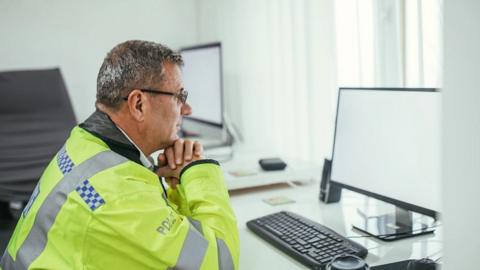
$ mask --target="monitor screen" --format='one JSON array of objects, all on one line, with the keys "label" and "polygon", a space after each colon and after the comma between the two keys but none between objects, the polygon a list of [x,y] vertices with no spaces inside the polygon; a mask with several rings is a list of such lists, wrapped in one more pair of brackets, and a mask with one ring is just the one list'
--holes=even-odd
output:
[{"label": "monitor screen", "polygon": [[187,118],[195,121],[222,127],[223,123],[222,118],[223,107],[222,100],[222,74],[221,43],[213,43],[209,44],[196,46],[181,49],[181,54],[184,60],[183,75],[184,88],[189,92],[188,102],[192,107],[192,115]]},{"label": "monitor screen", "polygon": [[392,203],[397,206],[431,216],[432,212],[440,212],[441,206],[440,196],[441,158],[441,128],[440,124],[441,110],[440,93],[432,89],[418,89],[340,88],[339,94],[332,162],[331,181],[335,184]]}]

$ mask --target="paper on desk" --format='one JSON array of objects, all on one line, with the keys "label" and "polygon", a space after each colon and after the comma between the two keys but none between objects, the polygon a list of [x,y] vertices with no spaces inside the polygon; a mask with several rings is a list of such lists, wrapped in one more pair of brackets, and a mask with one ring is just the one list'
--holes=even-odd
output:
[{"label": "paper on desk", "polygon": [[253,170],[241,169],[237,169],[239,170],[231,170],[227,172],[233,176],[237,177],[252,176],[257,174],[257,172]]},{"label": "paper on desk", "polygon": [[275,196],[277,197],[266,198],[268,199],[263,199],[264,202],[268,204],[273,206],[286,204],[291,203],[295,203],[295,201],[285,196]]}]

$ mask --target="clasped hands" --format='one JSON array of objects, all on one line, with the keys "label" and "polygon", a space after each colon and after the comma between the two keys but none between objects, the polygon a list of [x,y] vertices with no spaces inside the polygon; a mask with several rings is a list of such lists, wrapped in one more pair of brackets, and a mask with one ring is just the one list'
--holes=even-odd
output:
[{"label": "clasped hands", "polygon": [[201,144],[196,141],[191,141],[189,140],[177,139],[172,146],[165,148],[163,153],[158,156],[158,168],[157,173],[160,177],[164,177],[166,181],[171,188],[176,189],[176,187],[179,183],[179,175],[183,168],[190,163],[197,160],[202,159],[203,152],[203,148]]}]

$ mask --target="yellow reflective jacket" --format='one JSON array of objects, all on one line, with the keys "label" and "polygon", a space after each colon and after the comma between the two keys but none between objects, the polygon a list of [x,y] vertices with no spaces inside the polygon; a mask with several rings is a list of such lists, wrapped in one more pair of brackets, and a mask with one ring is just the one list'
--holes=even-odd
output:
[{"label": "yellow reflective jacket", "polygon": [[22,214],[0,264],[2,270],[21,269],[208,269],[238,269],[239,249],[238,230],[221,170],[217,162],[212,160],[198,160],[183,169],[177,189],[168,191],[168,198],[164,194],[157,175],[146,168],[114,152],[100,139],[79,127],[75,127],[65,145],[47,167]]}]

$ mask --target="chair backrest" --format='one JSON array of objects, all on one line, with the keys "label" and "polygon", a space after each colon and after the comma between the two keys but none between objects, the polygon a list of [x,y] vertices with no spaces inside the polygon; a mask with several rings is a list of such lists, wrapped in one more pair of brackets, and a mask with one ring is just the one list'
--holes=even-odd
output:
[{"label": "chair backrest", "polygon": [[29,198],[43,171],[49,162],[65,141],[70,131],[76,124],[76,120],[63,78],[59,69],[50,69],[46,70],[35,70],[0,72],[0,201],[25,201]]}]

